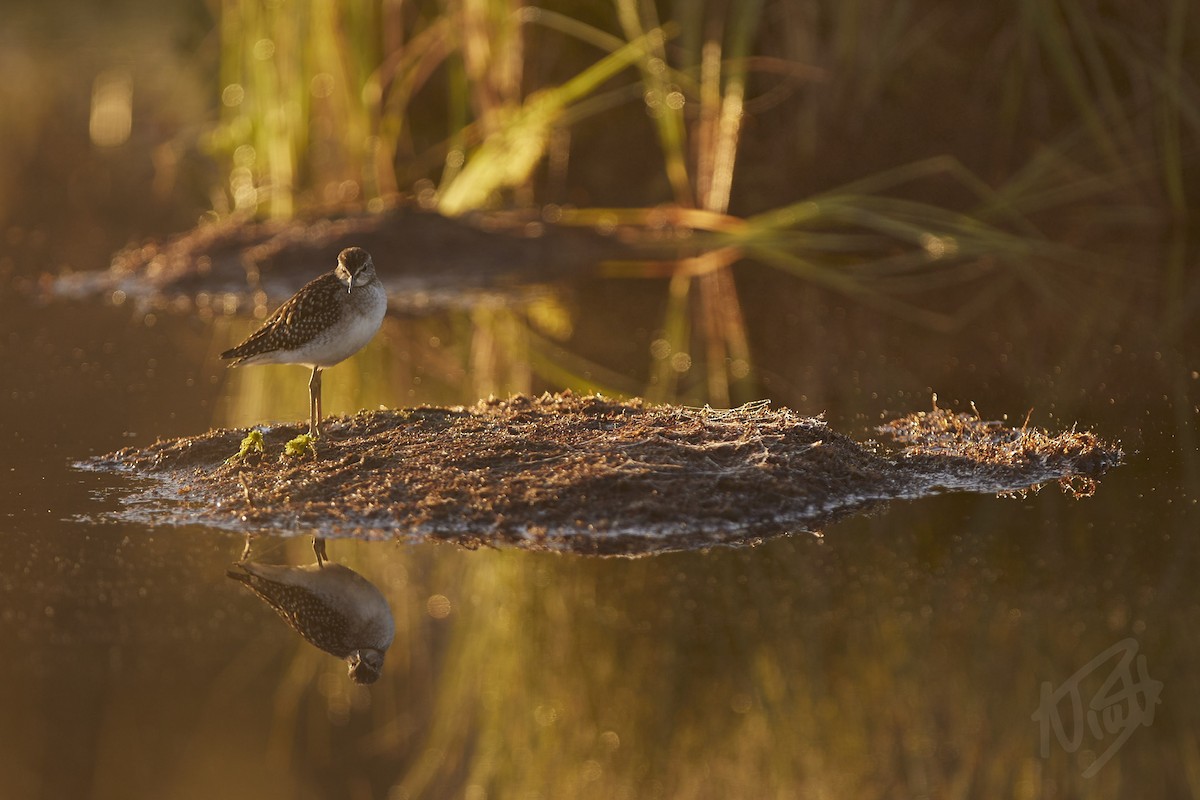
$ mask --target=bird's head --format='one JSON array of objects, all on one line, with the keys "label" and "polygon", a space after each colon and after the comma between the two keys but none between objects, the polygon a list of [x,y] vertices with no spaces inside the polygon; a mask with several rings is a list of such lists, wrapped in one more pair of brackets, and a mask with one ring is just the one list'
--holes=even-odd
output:
[{"label": "bird's head", "polygon": [[349,666],[349,676],[357,684],[368,684],[373,683],[378,679],[382,669],[384,658],[384,652],[373,648],[365,648],[352,651],[346,659]]},{"label": "bird's head", "polygon": [[335,271],[339,279],[347,289],[347,293],[352,292],[353,288],[363,286],[375,279],[375,268],[370,254],[362,248],[356,247],[351,247],[343,250],[338,257],[338,265]]}]

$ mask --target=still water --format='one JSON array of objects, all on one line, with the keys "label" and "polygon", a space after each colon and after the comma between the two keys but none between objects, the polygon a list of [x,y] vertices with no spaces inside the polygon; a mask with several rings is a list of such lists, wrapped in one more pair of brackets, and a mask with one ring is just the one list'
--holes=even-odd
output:
[{"label": "still water", "polygon": [[[224,575],[243,550],[241,538],[202,528],[108,521],[129,480],[72,468],[84,457],[210,428],[305,418],[307,370],[297,366],[226,371],[215,355],[243,337],[255,321],[107,302],[40,301],[15,290],[0,296],[0,638],[0,797],[182,798],[193,797],[1177,797],[1200,794],[1200,585],[1197,581],[1195,420],[1200,354],[1187,324],[1164,333],[1146,313],[1100,325],[1062,326],[1016,291],[956,335],[934,334],[747,264],[739,270],[758,394],[863,437],[886,415],[927,408],[934,390],[943,406],[976,402],[985,416],[1025,417],[1054,430],[1076,422],[1123,443],[1128,457],[1088,500],[1074,500],[1052,488],[1017,500],[950,494],[749,547],[616,559],[440,545],[331,540],[329,554],[378,585],[391,606],[397,631],[380,681],[368,687],[350,682],[344,664],[299,639],[267,607]],[[557,348],[535,352],[521,326],[534,316],[495,301],[393,316],[367,351],[325,374],[327,414],[364,408],[471,402],[486,394],[563,388],[563,374],[595,380],[623,374],[627,391],[652,393],[663,283],[599,280],[552,289],[553,306],[573,322]],[[311,564],[310,542],[301,537],[258,539],[255,559]],[[701,403],[708,397],[683,375],[677,399]]]}]

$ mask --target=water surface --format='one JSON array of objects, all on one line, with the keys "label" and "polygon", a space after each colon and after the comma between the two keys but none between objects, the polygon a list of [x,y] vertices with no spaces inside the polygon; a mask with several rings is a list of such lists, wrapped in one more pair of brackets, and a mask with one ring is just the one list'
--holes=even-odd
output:
[{"label": "water surface", "polygon": [[[944,796],[1177,796],[1195,790],[1200,608],[1196,571],[1195,352],[1133,328],[1047,368],[1046,343],[984,320],[958,337],[935,337],[749,267],[744,279],[763,391],[805,414],[825,411],[833,427],[860,435],[888,414],[926,407],[933,388],[943,404],[976,401],[988,414],[1033,415],[1051,427],[1077,421],[1125,444],[1129,463],[1109,474],[1094,497],[1080,502],[1051,489],[1019,500],[956,495],[921,501],[753,547],[668,554],[631,561],[515,551],[336,540],[329,553],[381,586],[392,607],[398,631],[381,681],[369,688],[351,685],[340,662],[303,642],[223,574],[242,549],[241,538],[209,529],[97,521],[119,501],[122,478],[75,471],[70,464],[89,455],[220,426],[304,418],[307,400],[303,367],[226,372],[214,356],[254,322],[135,310],[128,304],[50,303],[6,293],[0,313],[3,368],[0,623],[8,655],[0,662],[4,796],[157,797],[290,795],[626,797],[863,795]],[[326,374],[326,410],[473,401],[481,392],[554,389],[487,314],[460,309],[391,319],[369,350]],[[595,283],[563,289],[576,329],[563,346],[644,383],[653,357],[656,282]],[[1137,725],[1093,778],[1082,775],[1118,738],[1101,727],[1073,743],[1070,696],[1059,706],[1067,741],[1035,722],[1045,681],[1056,690],[1108,648],[1137,646],[1128,673]],[[312,561],[308,540],[262,538],[254,557],[292,563]],[[1119,663],[1115,658],[1078,679],[1084,707]],[[826,332],[821,355],[810,333]]]}]

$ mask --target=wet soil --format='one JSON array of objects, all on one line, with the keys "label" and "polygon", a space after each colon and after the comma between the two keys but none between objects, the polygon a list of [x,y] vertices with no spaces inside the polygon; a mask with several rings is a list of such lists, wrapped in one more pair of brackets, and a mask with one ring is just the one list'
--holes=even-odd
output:
[{"label": "wet soil", "polygon": [[795,532],[816,531],[845,515],[948,490],[993,493],[1020,492],[1055,481],[1075,495],[1091,494],[1097,477],[1122,460],[1121,448],[1076,430],[1056,435],[1026,425],[1020,429],[940,409],[910,415],[881,427],[899,446],[888,451],[874,442],[858,443],[822,422],[761,401],[729,411],[649,404],[567,394],[485,400],[470,408],[421,407],[328,419],[312,453],[284,456],[285,444],[307,428],[299,424],[262,428],[264,452],[235,457],[246,431],[224,430],[122,450],[90,461],[87,468],[126,471],[153,480],[125,500],[127,509],[162,523],[201,523],[231,530],[448,541],[467,546],[506,545],[607,555],[625,555],[746,543]]}]

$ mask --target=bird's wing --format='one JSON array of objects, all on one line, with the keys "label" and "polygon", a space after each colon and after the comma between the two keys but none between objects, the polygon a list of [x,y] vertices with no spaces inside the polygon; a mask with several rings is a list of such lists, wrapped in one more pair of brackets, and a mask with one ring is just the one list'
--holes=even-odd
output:
[{"label": "bird's wing", "polygon": [[227,576],[245,584],[269,605],[300,635],[315,646],[340,658],[346,658],[354,647],[347,640],[354,624],[346,615],[332,606],[320,595],[300,585],[277,581],[254,573],[229,570]]},{"label": "bird's wing", "polygon": [[221,359],[235,359],[235,365],[244,359],[280,348],[285,338],[289,347],[293,348],[311,341],[319,331],[319,327],[306,327],[297,323],[311,312],[313,306],[325,300],[329,295],[345,288],[332,270],[311,281],[273,312],[261,326],[240,344],[220,354]]}]

